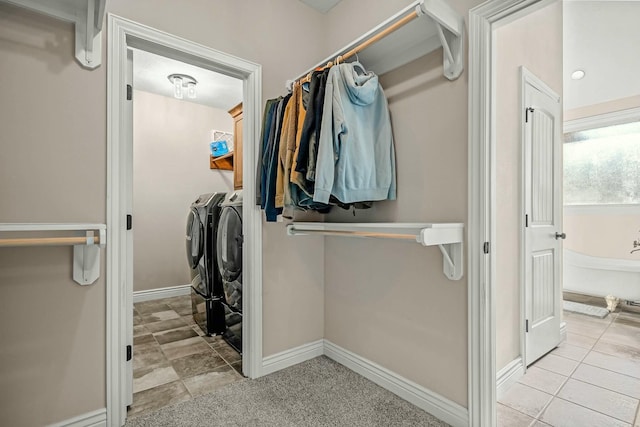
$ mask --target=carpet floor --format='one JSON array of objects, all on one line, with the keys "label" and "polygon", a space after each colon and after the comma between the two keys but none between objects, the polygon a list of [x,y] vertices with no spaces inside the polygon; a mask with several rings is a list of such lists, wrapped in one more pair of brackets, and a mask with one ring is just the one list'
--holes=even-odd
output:
[{"label": "carpet floor", "polygon": [[125,427],[236,426],[276,426],[281,427],[322,426],[424,426],[443,427],[447,424],[328,358],[322,356],[255,380],[243,380],[212,393],[127,420]]}]

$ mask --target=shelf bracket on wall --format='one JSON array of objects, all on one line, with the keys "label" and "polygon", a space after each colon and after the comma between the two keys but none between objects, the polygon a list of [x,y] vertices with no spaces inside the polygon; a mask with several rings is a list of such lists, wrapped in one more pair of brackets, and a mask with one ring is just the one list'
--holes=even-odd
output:
[{"label": "shelf bracket on wall", "polygon": [[75,29],[75,57],[86,68],[94,69],[101,65],[102,57],[102,30],[104,18],[106,0],[0,0],[0,1],[12,4],[41,13],[57,18],[61,20],[74,23]]},{"label": "shelf bracket on wall", "polygon": [[460,223],[328,223],[294,222],[287,225],[287,232],[288,236],[315,234],[320,234],[332,236],[370,238],[397,239],[416,242],[424,246],[438,246],[443,256],[443,271],[446,277],[451,280],[460,280],[463,275],[463,255],[464,225]]},{"label": "shelf bracket on wall", "polygon": [[74,249],[73,258],[73,280],[80,285],[89,285],[95,282],[100,274],[100,249],[106,245],[106,224],[88,224],[84,223],[70,224],[28,223],[0,223],[0,235],[12,233],[53,232],[75,233],[84,230],[84,236],[59,236],[21,237],[17,238],[0,236],[0,247],[50,246],[67,246],[72,245]]}]

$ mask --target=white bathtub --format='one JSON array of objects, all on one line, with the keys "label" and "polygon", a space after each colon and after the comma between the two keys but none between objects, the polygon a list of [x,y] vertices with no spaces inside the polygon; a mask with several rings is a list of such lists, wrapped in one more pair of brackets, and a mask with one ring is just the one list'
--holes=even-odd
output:
[{"label": "white bathtub", "polygon": [[565,249],[564,253],[563,278],[563,290],[588,295],[604,297],[608,295],[612,295],[622,300],[640,301],[640,261],[593,257]]}]

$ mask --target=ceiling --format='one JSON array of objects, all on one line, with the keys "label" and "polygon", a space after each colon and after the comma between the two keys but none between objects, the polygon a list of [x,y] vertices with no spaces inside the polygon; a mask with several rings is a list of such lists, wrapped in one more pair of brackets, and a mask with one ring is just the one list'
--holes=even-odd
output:
[{"label": "ceiling", "polygon": [[337,4],[342,0],[299,0],[303,3],[313,8],[322,13],[326,13]]},{"label": "ceiling", "polygon": [[173,98],[173,85],[168,79],[168,75],[176,73],[189,75],[195,78],[198,83],[196,84],[197,95],[196,99],[190,99],[185,96],[182,100],[186,102],[194,102],[227,111],[242,101],[243,93],[243,84],[241,80],[202,68],[140,50],[134,49],[134,89],[145,91]]},{"label": "ceiling", "polygon": [[[564,40],[563,44],[564,68],[564,109],[568,110],[640,94],[640,26],[637,21],[640,16],[640,1],[564,1]],[[571,74],[578,69],[584,70],[586,76],[581,80],[571,80]]]}]

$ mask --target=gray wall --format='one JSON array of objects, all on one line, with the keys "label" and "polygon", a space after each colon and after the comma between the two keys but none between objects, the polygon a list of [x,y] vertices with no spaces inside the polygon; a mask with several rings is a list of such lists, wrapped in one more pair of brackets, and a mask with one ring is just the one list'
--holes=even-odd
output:
[{"label": "gray wall", "polygon": [[201,194],[216,192],[228,192],[233,190],[233,172],[209,168],[210,153],[209,144],[212,129],[233,132],[233,120],[227,111],[173,98],[136,90],[133,99],[134,129],[134,144],[133,189],[134,199],[133,214],[135,222],[134,233],[134,291],[139,291],[191,283],[190,269],[187,263],[185,249],[185,226],[190,204]]},{"label": "gray wall", "polygon": [[497,104],[496,109],[496,165],[496,235],[495,252],[497,268],[496,277],[496,367],[498,371],[520,355],[520,237],[521,163],[521,109],[520,92],[521,82],[519,67],[523,65],[550,86],[558,95],[562,96],[562,2],[556,2],[496,30],[496,64],[498,85],[496,89]]}]

